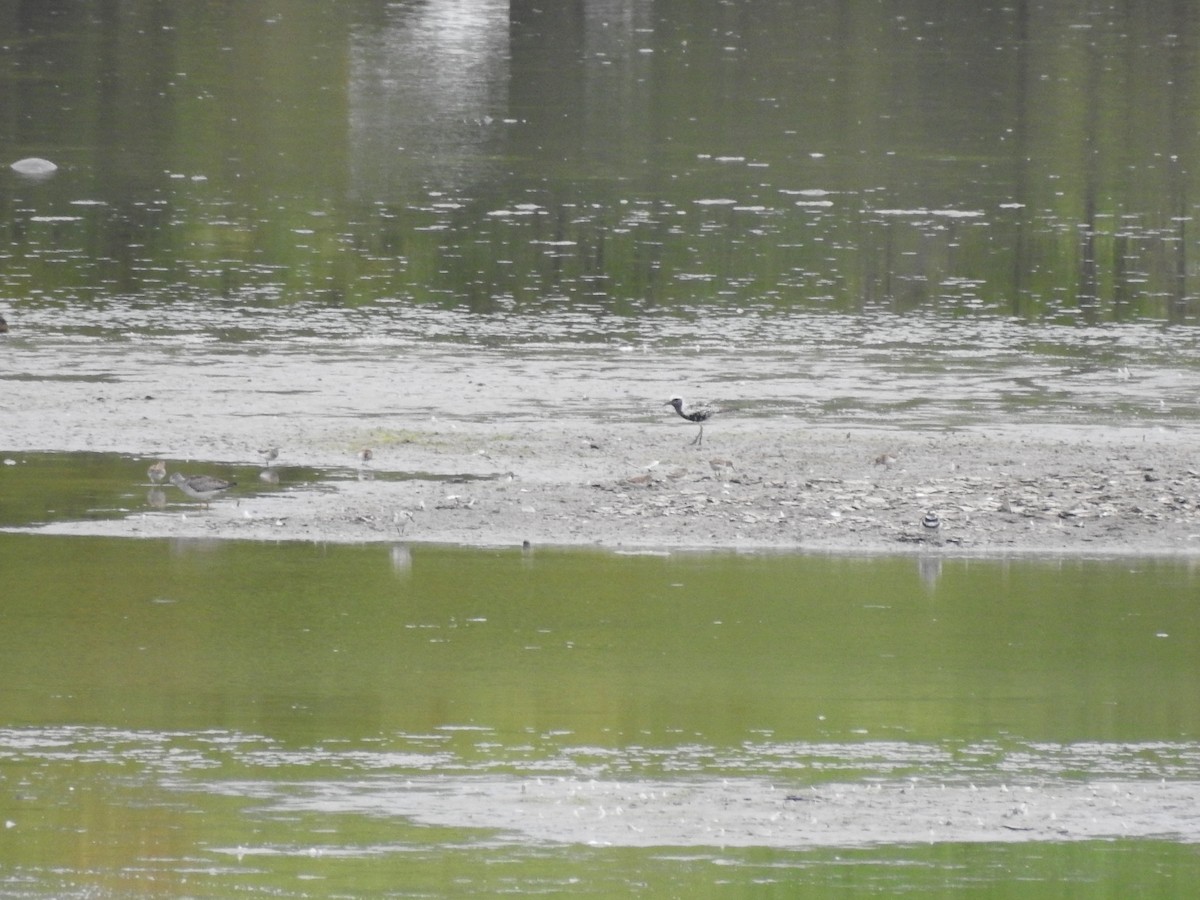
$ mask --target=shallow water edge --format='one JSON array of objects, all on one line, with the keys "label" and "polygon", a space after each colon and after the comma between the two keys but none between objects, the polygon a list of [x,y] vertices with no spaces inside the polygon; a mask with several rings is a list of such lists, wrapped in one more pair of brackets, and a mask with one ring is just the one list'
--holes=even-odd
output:
[{"label": "shallow water edge", "polygon": [[[292,459],[337,461],[338,456],[297,441],[271,469],[250,461],[205,463],[169,457],[169,467],[237,480],[239,485],[204,507],[172,489],[144,485],[149,456],[0,453],[9,509],[26,511],[3,522],[5,528],[52,534],[481,546],[588,546],[622,550],[731,550],[951,557],[1062,556],[1097,558],[1138,556],[1193,557],[1200,553],[1200,484],[1187,431],[1111,432],[1101,429],[1047,429],[1044,435],[980,429],[913,433],[808,426],[791,420],[725,423],[702,452],[686,446],[679,428],[613,424],[594,439],[581,423],[528,426],[519,433],[490,424],[427,425],[406,429],[397,443],[379,445],[369,466],[297,464]],[[939,526],[932,530],[921,523],[932,512]]]}]

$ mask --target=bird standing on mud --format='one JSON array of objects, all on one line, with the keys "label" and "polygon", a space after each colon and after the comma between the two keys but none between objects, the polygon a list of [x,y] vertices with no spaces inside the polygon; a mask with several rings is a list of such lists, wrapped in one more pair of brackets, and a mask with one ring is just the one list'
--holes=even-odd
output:
[{"label": "bird standing on mud", "polygon": [[228,481],[206,475],[200,475],[186,476],[176,471],[170,476],[170,481],[188,496],[201,501],[207,506],[209,500],[237,484],[233,481]]},{"label": "bird standing on mud", "polygon": [[699,432],[690,444],[702,447],[703,429],[703,423],[708,420],[715,410],[700,406],[685,410],[685,404],[683,398],[677,396],[671,398],[665,405],[672,406],[681,418],[699,425]]},{"label": "bird standing on mud", "polygon": [[931,511],[926,513],[921,520],[921,524],[924,531],[934,543],[940,543],[938,536],[938,532],[941,526],[941,521],[937,514]]}]

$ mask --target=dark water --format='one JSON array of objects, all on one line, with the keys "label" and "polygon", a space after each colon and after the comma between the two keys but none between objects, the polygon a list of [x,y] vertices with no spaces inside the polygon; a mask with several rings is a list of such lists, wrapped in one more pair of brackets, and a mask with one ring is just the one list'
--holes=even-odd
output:
[{"label": "dark water", "polygon": [[268,307],[312,300],[335,308],[394,303],[519,316],[590,308],[618,317],[750,305],[784,313],[922,311],[950,317],[1013,316],[1036,323],[1197,322],[1193,205],[1199,98],[1190,78],[1200,52],[1200,13],[1188,5],[981,3],[952,14],[927,1],[853,7],[831,2],[768,2],[703,5],[600,0],[562,7],[521,2],[196,6],[14,4],[0,18],[6,120],[0,158],[48,157],[62,166],[54,177],[34,182],[6,172],[0,190],[4,295],[11,309],[140,302],[157,309],[181,297]]},{"label": "dark water", "polygon": [[[1115,890],[1169,893],[1200,878],[1195,852],[1170,836],[1189,822],[1164,806],[1148,826],[1084,843],[977,841],[908,830],[904,800],[878,809],[893,838],[797,836],[795,845],[703,837],[705,818],[720,809],[701,807],[684,848],[622,830],[594,845],[571,814],[572,794],[624,783],[649,799],[672,790],[775,792],[776,800],[831,785],[850,792],[907,784],[1022,791],[1188,790],[1198,771],[1197,579],[1190,567],[1172,563],[948,563],[931,583],[913,560],[835,560],[785,556],[624,556],[593,552],[494,552],[401,546],[337,547],[0,535],[6,586],[0,621],[0,806],[4,893],[14,896],[222,895],[246,890],[279,896],[485,894],[501,890],[712,895],[765,882],[801,896],[966,888],[998,896],[1059,896],[1103,882]],[[568,813],[543,836],[511,819],[526,790],[556,790],[562,779],[573,786],[540,814]]]},{"label": "dark water", "polygon": [[24,378],[108,381],[186,356],[215,384],[250,358],[276,357],[364,382],[413,361],[415,412],[478,415],[462,392],[440,395],[444,371],[511,366],[540,390],[487,398],[483,409],[506,415],[609,402],[592,385],[682,384],[682,392],[738,403],[745,414],[794,414],[906,426],[1044,420],[1176,427],[1194,422],[1200,381],[1191,199],[1199,100],[1189,78],[1200,52],[1200,15],[1188,6],[976,4],[953,15],[922,1],[851,9],[835,3],[638,4],[596,1],[562,8],[518,2],[199,6],[77,4],[74,15],[49,5],[19,4],[0,15],[0,77],[10,129],[0,129],[0,161],[42,155],[62,167],[39,181],[0,171],[0,311],[10,322],[0,373],[17,405]]}]

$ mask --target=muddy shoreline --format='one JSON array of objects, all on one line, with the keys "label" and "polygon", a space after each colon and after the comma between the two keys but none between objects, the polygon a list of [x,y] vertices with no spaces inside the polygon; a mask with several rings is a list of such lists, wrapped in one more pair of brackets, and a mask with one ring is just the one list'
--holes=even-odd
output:
[{"label": "muddy shoreline", "polygon": [[[629,549],[711,549],[944,555],[1193,556],[1200,554],[1200,427],[1177,397],[1174,407],[1150,400],[1161,381],[1183,378],[1167,372],[1103,384],[1105,390],[1143,391],[1142,401],[1103,422],[1067,389],[1033,413],[1002,421],[986,406],[969,415],[941,398],[948,388],[930,379],[928,397],[877,410],[838,406],[854,385],[826,385],[765,366],[759,380],[721,381],[742,365],[736,347],[694,354],[595,348],[520,352],[430,345],[190,346],[177,339],[117,340],[38,335],[33,322],[23,334],[4,337],[5,390],[0,393],[0,451],[11,456],[30,451],[114,453],[150,462],[164,458],[172,470],[223,476],[236,466],[239,487],[205,509],[167,485],[164,506],[135,501],[124,518],[55,522],[40,531],[77,534],[351,542],[402,541],[494,546],[557,545]],[[698,429],[663,404],[667,396],[700,392],[739,399],[705,426],[703,447],[690,445]],[[282,490],[259,490],[260,448],[281,448],[272,466]],[[294,476],[300,469],[340,474],[312,490]],[[359,471],[357,452],[371,447],[372,463]],[[921,525],[928,512],[941,522],[936,532]],[[673,380],[686,369],[695,382]]]},{"label": "muddy shoreline", "polygon": [[[342,427],[335,439],[327,425],[289,436],[271,470],[285,490],[260,494],[248,480],[206,509],[166,486],[167,507],[134,509],[123,519],[59,522],[32,530],[52,533],[336,542],[406,541],[487,546],[555,545],[629,549],[712,549],[878,554],[1119,556],[1192,556],[1200,554],[1200,473],[1193,466],[1193,443],[1184,432],[1155,429],[1028,428],[909,431],[815,426],[793,419],[728,420],[708,426],[703,448],[689,445],[696,428],[669,420],[645,423],[567,421],[486,423],[430,421],[401,429]],[[59,450],[106,449],[147,459],[167,458],[172,469],[220,475],[231,466],[255,464],[257,436],[239,419],[210,417],[202,442],[156,419],[150,428],[133,421],[103,430],[104,439],[17,442]],[[341,469],[343,477],[314,488],[289,484],[290,466]],[[355,454],[359,446],[371,446],[374,459],[360,467]],[[938,517],[936,531],[921,524],[928,512]]]},{"label": "muddy shoreline", "polygon": [[[1200,476],[1195,424],[1038,422],[875,425],[759,410],[721,415],[706,427],[703,448],[689,444],[697,430],[661,407],[673,386],[653,379],[600,385],[587,403],[560,404],[571,385],[544,379],[532,363],[498,376],[468,404],[454,402],[466,389],[453,371],[418,395],[397,390],[402,375],[372,381],[376,369],[269,358],[213,364],[195,380],[187,362],[154,352],[117,363],[84,350],[53,360],[34,347],[4,396],[0,450],[14,462],[3,474],[19,478],[21,452],[100,452],[136,458],[135,474],[162,458],[170,470],[223,476],[236,468],[241,485],[206,508],[171,487],[123,486],[136,501],[122,517],[63,521],[18,530],[41,533],[157,538],[410,544],[431,543],[489,547],[589,547],[618,552],[784,552],[911,555],[922,569],[945,558],[1027,556],[1067,559],[1126,557],[1195,559],[1200,553]],[[562,779],[472,780],[440,779],[347,799],[347,810],[368,808],[432,825],[493,829],[529,841],[608,846],[692,846],[831,847],[905,843],[1103,840],[1119,837],[1195,841],[1195,822],[1177,811],[1196,807],[1195,781],[1112,778],[1105,782],[984,776],[975,784],[884,780],[874,783],[782,787],[759,780],[638,781]],[[258,451],[277,444],[280,456],[266,470]],[[278,474],[280,488],[262,489],[259,473]],[[363,446],[374,451],[369,466],[358,465]],[[941,525],[934,531],[921,523],[932,512]],[[58,377],[72,362],[82,377]],[[327,814],[329,798],[322,793],[315,806]]]},{"label": "muddy shoreline", "polygon": [[748,779],[653,781],[588,780],[576,778],[408,778],[392,787],[375,782],[365,789],[348,788],[343,796],[286,799],[273,808],[282,813],[329,812],[330,805],[405,817],[430,826],[493,829],[540,843],[570,843],[606,847],[760,847],[798,849],[896,844],[1057,842],[1126,839],[1168,839],[1194,843],[1200,836],[1195,817],[1187,814],[1199,797],[1196,782],[1109,780],[1083,783],[1060,779],[1028,785],[928,782],[918,781],[827,784],[789,791],[767,781]]}]

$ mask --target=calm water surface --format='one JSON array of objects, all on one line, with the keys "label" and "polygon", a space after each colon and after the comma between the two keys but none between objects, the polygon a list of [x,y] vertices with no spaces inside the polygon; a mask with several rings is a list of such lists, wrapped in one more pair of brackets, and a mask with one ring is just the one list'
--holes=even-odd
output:
[{"label": "calm water surface", "polygon": [[1195,847],[1144,834],[1098,843],[961,843],[906,831],[901,807],[880,810],[897,821],[895,838],[876,848],[850,838],[793,846],[722,847],[716,838],[682,849],[588,840],[570,826],[539,839],[502,825],[520,786],[640,784],[650,795],[682,786],[767,785],[781,797],[831,785],[1012,785],[1013,791],[1049,786],[1194,784],[1200,771],[1200,703],[1197,699],[1200,582],[1191,567],[1168,562],[1021,563],[946,561],[933,576],[915,561],[724,555],[626,556],[589,552],[490,552],[402,546],[333,547],[192,541],[171,542],[2,535],[6,588],[0,635],[0,785],[5,892],[17,896],[221,895],[237,889],[292,896],[518,891],[700,892],[767,882],[804,896],[973,886],[989,896],[1085,894],[1097,881],[1169,894],[1200,879]]},{"label": "calm water surface", "polygon": [[1192,77],[1200,50],[1200,12],[1187,5],[980,3],[953,16],[918,0],[884,6],[782,1],[704,5],[598,0],[566,7],[525,2],[413,2],[392,3],[191,5],[80,3],[74,16],[40,4],[19,4],[0,13],[0,77],[9,127],[0,134],[0,160],[48,156],[62,167],[53,178],[31,181],[5,171],[0,187],[0,287],[17,310],[126,302],[161,309],[182,298],[276,307],[313,299],[334,308],[389,302],[525,318],[565,309],[597,308],[616,316],[755,305],[792,313],[929,311],[942,316],[1096,324],[1139,320],[1196,325],[1195,128],[1200,102]]},{"label": "calm water surface", "polygon": [[[408,386],[400,413],[470,418],[633,417],[667,383],[739,403],[741,416],[791,415],[902,428],[1023,423],[1196,428],[1200,376],[1195,223],[1200,5],[977,3],[949,14],[931,3],[415,2],[181,4],[80,2],[0,5],[0,163],[38,155],[61,167],[43,180],[0,171],[0,311],[13,328],[0,345],[0,415],[19,412],[29,382],[94,389],[100,401],[153,394],[159,368],[186,358],[205,397],[269,391],[281,414],[375,416],[354,387],[389,376]],[[1141,832],[1084,842],[846,841],[803,848],[591,845],[570,830],[541,841],[479,814],[506,786],[580,782],[773,786],[786,793],[827,785],[1189,785],[1198,779],[1197,579],[1190,567],[1166,562],[981,563],[717,556],[666,557],[88,540],[0,535],[0,893],[27,897],[564,893],[821,896],[901,893],[1001,896],[1185,896],[1200,883],[1195,837]],[[114,514],[145,499],[129,491],[147,447],[56,469],[40,497],[0,495],[3,522]],[[462,390],[472,366],[529,390]],[[461,805],[412,811],[401,799],[440,792]]]},{"label": "calm water surface", "polygon": [[[0,160],[50,156],[61,170],[39,181],[0,171],[0,311],[12,324],[0,370],[17,405],[22,379],[121,381],[185,354],[214,386],[252,356],[295,359],[331,384],[366,382],[400,364],[412,413],[521,416],[577,404],[586,414],[630,415],[628,393],[665,385],[758,412],[914,425],[1043,419],[1192,426],[1200,390],[1193,212],[1197,134],[1179,123],[1200,120],[1200,100],[1189,76],[1200,64],[1200,13],[1188,6],[1146,9],[1128,3],[978,4],[949,18],[921,1],[858,9],[828,2],[689,5],[598,0],[565,8],[523,2],[240,5],[236,14],[219,5],[79,4],[79,16],[31,3],[0,12],[0,80],[12,129],[0,129]],[[445,371],[513,366],[533,390],[441,396]]]}]

